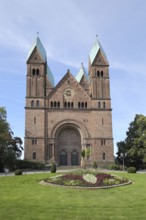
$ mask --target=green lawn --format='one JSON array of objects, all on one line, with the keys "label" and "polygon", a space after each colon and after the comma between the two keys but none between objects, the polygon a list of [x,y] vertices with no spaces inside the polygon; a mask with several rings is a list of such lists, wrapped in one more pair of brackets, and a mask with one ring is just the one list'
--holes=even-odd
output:
[{"label": "green lawn", "polygon": [[52,186],[44,186],[39,184],[38,181],[45,178],[52,174],[43,173],[41,174],[34,174],[30,175],[14,176],[0,177],[0,220],[4,220],[8,219],[13,220],[31,220],[29,219],[35,220],[39,219],[44,220],[99,220],[112,220],[110,219],[119,220],[146,220],[146,174],[128,174],[119,173],[117,174],[128,178],[134,181],[134,184],[126,186],[109,189],[91,190],[85,190],[71,189]]}]

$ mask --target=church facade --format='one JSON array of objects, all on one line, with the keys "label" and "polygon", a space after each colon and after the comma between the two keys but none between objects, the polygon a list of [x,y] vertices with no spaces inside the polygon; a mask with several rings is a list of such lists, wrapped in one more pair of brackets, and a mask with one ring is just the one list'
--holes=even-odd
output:
[{"label": "church facade", "polygon": [[59,165],[64,166],[80,166],[82,162],[81,152],[84,150],[89,153],[85,159],[90,166],[93,162],[97,162],[97,164],[108,164],[114,162],[113,149],[112,120],[110,90],[109,64],[104,51],[98,39],[97,38],[89,54],[88,74],[82,64],[75,78],[69,70],[68,71],[55,87],[54,82],[54,77],[47,63],[47,58],[46,51],[38,36],[30,49],[27,59],[26,94],[25,119],[25,159],[47,163],[54,161]]}]

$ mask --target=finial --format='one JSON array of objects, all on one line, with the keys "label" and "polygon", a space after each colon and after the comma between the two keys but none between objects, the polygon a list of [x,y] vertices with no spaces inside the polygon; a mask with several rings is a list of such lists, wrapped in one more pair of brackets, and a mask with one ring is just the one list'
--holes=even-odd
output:
[{"label": "finial", "polygon": [[81,66],[83,67],[83,62],[81,62]]},{"label": "finial", "polygon": [[37,36],[39,36],[39,32],[37,30]]},{"label": "finial", "polygon": [[98,35],[96,33],[96,37],[98,40]]},{"label": "finial", "polygon": [[67,69],[67,73],[71,72],[70,71],[70,69]]}]

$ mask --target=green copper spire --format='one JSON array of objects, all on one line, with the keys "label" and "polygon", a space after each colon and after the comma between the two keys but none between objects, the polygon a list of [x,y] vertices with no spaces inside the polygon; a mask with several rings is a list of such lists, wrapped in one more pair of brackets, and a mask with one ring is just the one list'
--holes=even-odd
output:
[{"label": "green copper spire", "polygon": [[54,78],[52,73],[49,67],[47,65],[47,75],[48,79],[50,82],[52,86],[53,88],[54,86]]},{"label": "green copper spire", "polygon": [[81,66],[79,71],[76,77],[76,80],[80,83],[81,80],[84,75],[85,77],[88,81],[88,75],[83,65],[83,63],[81,63]]},{"label": "green copper spire", "polygon": [[28,53],[27,60],[27,62],[35,48],[37,48],[38,51],[43,61],[46,62],[47,58],[46,57],[46,52],[39,38],[40,37],[37,37],[31,47]]},{"label": "green copper spire", "polygon": [[91,66],[92,64],[93,63],[95,59],[97,54],[98,54],[98,53],[100,50],[105,59],[108,65],[108,61],[105,53],[97,37],[96,40],[94,43],[89,55],[90,60],[91,62]]}]

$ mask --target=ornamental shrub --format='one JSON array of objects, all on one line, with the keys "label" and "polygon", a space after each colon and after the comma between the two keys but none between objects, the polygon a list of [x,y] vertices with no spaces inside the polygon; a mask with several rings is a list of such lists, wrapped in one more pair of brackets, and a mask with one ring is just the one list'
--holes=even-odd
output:
[{"label": "ornamental shrub", "polygon": [[15,175],[22,175],[22,170],[18,169],[20,170],[15,170]]},{"label": "ornamental shrub", "polygon": [[51,168],[51,173],[56,173],[56,165],[53,161]]},{"label": "ornamental shrub", "polygon": [[127,172],[130,173],[136,173],[137,171],[135,167],[129,167],[128,169],[127,167]]},{"label": "ornamental shrub", "polygon": [[116,164],[111,164],[109,167],[110,169],[115,170],[119,170],[119,166]]},{"label": "ornamental shrub", "polygon": [[96,161],[94,161],[92,167],[93,169],[97,169],[97,165]]}]

